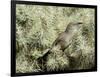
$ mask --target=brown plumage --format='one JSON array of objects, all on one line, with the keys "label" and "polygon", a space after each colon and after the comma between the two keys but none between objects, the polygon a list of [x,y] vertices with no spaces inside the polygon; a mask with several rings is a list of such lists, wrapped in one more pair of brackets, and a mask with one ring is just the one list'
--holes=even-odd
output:
[{"label": "brown plumage", "polygon": [[80,28],[82,24],[82,22],[79,22],[75,23],[69,23],[65,31],[60,34],[57,38],[52,45],[52,48],[56,46],[58,46],[58,50],[59,49],[64,51],[69,44],[73,37],[78,31]]},{"label": "brown plumage", "polygon": [[81,27],[82,23],[83,22],[79,22],[75,23],[69,23],[65,31],[61,33],[53,43],[50,49],[45,50],[43,54],[43,56],[40,56],[45,58],[47,55],[48,57],[48,53],[49,54],[52,52],[53,48],[57,48],[57,50],[61,50],[64,51],[70,43],[70,42],[75,34],[76,34]]},{"label": "brown plumage", "polygon": [[[38,58],[38,62],[41,64],[45,64],[46,61],[47,63],[47,59],[48,55],[52,53],[53,51],[52,52],[53,48],[57,47],[56,48],[59,50],[64,51],[66,48],[70,43],[70,42],[75,34],[77,33],[80,28],[82,24],[82,22],[77,22],[79,23],[69,23],[65,31],[61,33],[53,43],[50,49],[46,49],[41,57]],[[70,59],[69,60],[73,62],[75,60],[74,57],[77,58],[79,57],[76,57],[76,53],[73,53],[73,54],[66,56]],[[46,66],[45,68],[42,69],[47,70]],[[42,62],[43,60],[44,62],[45,63]]]}]

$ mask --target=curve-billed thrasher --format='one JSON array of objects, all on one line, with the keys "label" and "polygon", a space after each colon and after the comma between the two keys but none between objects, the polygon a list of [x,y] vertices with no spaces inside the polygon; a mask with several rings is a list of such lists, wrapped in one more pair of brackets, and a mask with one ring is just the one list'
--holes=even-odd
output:
[{"label": "curve-billed thrasher", "polygon": [[64,51],[69,44],[73,37],[79,30],[81,28],[82,22],[75,22],[77,23],[73,22],[75,23],[69,23],[65,31],[61,33],[53,43],[51,49],[54,47],[58,47],[56,48]]}]

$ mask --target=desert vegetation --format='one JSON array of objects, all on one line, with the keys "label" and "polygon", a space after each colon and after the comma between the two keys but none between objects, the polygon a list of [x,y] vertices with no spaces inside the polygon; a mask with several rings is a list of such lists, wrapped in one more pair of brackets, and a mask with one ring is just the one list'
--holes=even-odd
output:
[{"label": "desert vegetation", "polygon": [[[95,65],[95,37],[95,10],[91,8],[84,8],[66,7],[47,6],[33,5],[24,5],[17,4],[16,7],[16,71],[17,73],[36,72],[56,71],[62,70],[60,71],[67,70],[73,70],[88,69],[92,69]],[[46,55],[44,55],[51,47],[52,44],[59,35],[61,32],[65,31],[65,30],[67,26],[70,22],[79,22],[77,21],[82,21],[83,23],[81,30],[77,32],[71,41],[70,45],[62,52],[61,50],[57,50],[57,48],[54,48],[51,53],[49,53]]]}]

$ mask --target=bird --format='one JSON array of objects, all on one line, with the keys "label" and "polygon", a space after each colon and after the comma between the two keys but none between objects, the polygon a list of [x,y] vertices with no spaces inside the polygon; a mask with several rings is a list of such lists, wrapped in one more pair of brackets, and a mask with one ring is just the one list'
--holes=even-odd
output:
[{"label": "bird", "polygon": [[43,57],[45,58],[46,57],[51,53],[53,52],[51,51],[56,51],[54,49],[56,48],[58,50],[62,50],[63,51],[69,46],[71,42],[70,42],[73,38],[74,35],[76,35],[76,33],[80,30],[81,26],[83,23],[81,22],[70,22],[67,26],[64,32],[60,33],[60,34],[53,43],[50,48],[49,48],[45,50],[44,51],[43,55],[40,57],[44,58]]},{"label": "bird", "polygon": [[67,26],[64,32],[60,33],[60,34],[53,43],[51,49],[54,49],[52,48],[57,47],[57,49],[64,51],[68,45],[69,45],[71,40],[72,40],[73,36],[77,34],[76,33],[80,30],[81,26],[83,23],[81,22],[70,22]]},{"label": "bird", "polygon": [[[48,59],[48,55],[49,55],[54,52],[54,53],[57,52],[57,51],[53,50],[53,48],[57,48],[57,49],[59,53],[59,51],[64,51],[70,43],[70,42],[73,38],[74,35],[76,35],[76,33],[80,30],[81,26],[83,23],[81,22],[70,22],[67,26],[64,32],[60,33],[60,34],[55,40],[51,46],[51,47],[43,51],[45,52],[42,54],[43,55],[39,57],[38,60],[39,64],[44,64],[45,65],[48,60],[47,57]],[[66,55],[66,58],[67,56],[69,60],[75,62],[73,61],[77,59],[74,59],[74,55],[76,58],[76,53],[74,53],[70,55]],[[46,66],[45,68],[42,69],[47,70]],[[71,63],[72,63],[72,62],[71,61]]]}]

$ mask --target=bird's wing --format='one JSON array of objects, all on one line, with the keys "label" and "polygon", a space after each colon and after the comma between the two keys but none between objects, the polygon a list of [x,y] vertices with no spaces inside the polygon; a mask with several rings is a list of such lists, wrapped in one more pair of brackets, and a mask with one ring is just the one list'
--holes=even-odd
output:
[{"label": "bird's wing", "polygon": [[61,40],[57,39],[53,42],[52,46],[54,46],[58,44]]},{"label": "bird's wing", "polygon": [[52,46],[54,46],[58,44],[59,42],[63,40],[64,33],[61,33],[57,39],[53,42]]}]

